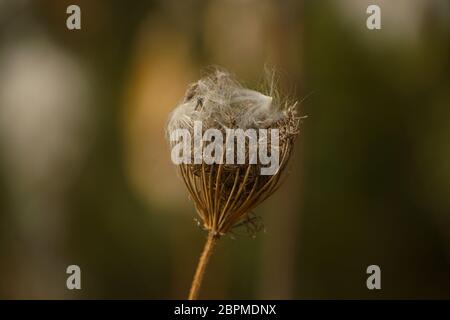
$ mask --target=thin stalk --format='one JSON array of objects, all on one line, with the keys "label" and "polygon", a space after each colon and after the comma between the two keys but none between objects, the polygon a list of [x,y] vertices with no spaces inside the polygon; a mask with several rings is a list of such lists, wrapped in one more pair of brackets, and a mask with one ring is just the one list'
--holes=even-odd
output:
[{"label": "thin stalk", "polygon": [[209,234],[202,253],[200,257],[194,277],[192,283],[190,290],[188,300],[197,300],[199,292],[208,262],[218,239],[218,236],[211,232]]}]

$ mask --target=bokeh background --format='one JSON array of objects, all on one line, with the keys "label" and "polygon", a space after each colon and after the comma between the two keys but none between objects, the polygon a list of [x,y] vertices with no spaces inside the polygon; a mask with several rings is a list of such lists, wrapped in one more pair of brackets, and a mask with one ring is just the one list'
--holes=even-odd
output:
[{"label": "bokeh background", "polygon": [[[195,224],[195,212],[172,163],[163,130],[169,112],[183,96],[187,84],[199,78],[206,66],[219,65],[236,74],[245,84],[256,89],[268,64],[280,71],[280,86],[289,96],[302,101],[300,112],[306,116],[291,167],[290,176],[279,192],[255,211],[264,219],[265,232],[258,233],[255,238],[242,234],[222,239],[208,269],[201,297],[222,299],[411,298],[450,298],[450,2],[446,0],[343,0],[325,1],[213,0],[209,1],[27,0],[1,0],[0,5],[0,298],[53,298],[74,299],[121,298],[169,299],[185,298],[206,234]],[[66,7],[72,3],[81,6],[82,30],[70,32],[66,27]],[[77,263],[82,269],[82,290],[66,290],[66,266]],[[366,9],[370,3],[381,6],[382,30],[371,31],[366,28]],[[369,291],[366,287],[366,268],[373,263],[381,267],[382,290]]]}]

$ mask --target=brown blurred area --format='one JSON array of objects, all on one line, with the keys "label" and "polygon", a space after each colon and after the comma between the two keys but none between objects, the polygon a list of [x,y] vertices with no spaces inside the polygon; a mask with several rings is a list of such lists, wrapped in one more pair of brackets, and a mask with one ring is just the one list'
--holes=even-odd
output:
[{"label": "brown blurred area", "polygon": [[[208,269],[201,298],[222,299],[411,298],[450,298],[450,4],[444,0],[359,1],[229,0],[195,1],[102,0],[92,1],[21,0],[0,2],[0,298],[53,298],[68,299],[127,298],[170,299],[185,298],[206,234],[195,224],[195,211],[170,159],[164,128],[169,113],[183,96],[187,85],[199,78],[208,66],[222,66],[236,75],[246,85],[257,89],[268,65],[279,71],[281,90],[301,103],[300,114],[307,115],[297,144],[289,176],[282,188],[255,212],[263,218],[265,229],[253,238],[242,233],[222,239]],[[82,271],[82,291],[66,289],[66,266],[78,264]],[[82,30],[71,31],[66,28],[66,7],[74,3],[81,7]],[[378,264],[382,272],[382,291],[366,289],[366,266]],[[379,4],[382,14],[382,30],[371,31],[366,28],[367,5]]]}]

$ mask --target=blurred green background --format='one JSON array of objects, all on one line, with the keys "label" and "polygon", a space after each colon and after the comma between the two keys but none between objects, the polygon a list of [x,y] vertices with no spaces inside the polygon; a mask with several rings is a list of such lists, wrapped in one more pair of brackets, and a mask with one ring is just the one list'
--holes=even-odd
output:
[{"label": "blurred green background", "polygon": [[[308,116],[303,125],[287,181],[280,190],[255,212],[264,218],[265,231],[255,237],[239,235],[222,239],[207,272],[200,298],[232,299],[401,298],[450,298],[450,2],[445,0],[301,1],[238,0],[184,1],[112,1],[0,0],[0,298],[137,298],[162,299],[185,298],[206,234],[196,226],[194,209],[172,163],[163,132],[168,114],[183,96],[187,84],[198,79],[206,66],[219,65],[233,72],[248,86],[257,88],[267,64],[280,71],[282,89],[301,103],[301,113]],[[77,263],[82,269],[82,290],[66,290],[66,266]],[[70,32],[66,27],[66,7],[71,4],[80,5],[82,30]],[[382,290],[369,291],[366,287],[366,267],[372,264],[380,265]],[[380,5],[382,30],[369,31],[366,26],[368,4]]]}]

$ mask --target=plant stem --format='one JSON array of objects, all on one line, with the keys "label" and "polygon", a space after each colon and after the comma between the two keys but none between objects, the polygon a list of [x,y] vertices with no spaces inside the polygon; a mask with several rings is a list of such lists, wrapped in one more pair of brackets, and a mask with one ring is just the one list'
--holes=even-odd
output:
[{"label": "plant stem", "polygon": [[196,300],[198,297],[199,291],[207,265],[216,243],[219,238],[212,232],[209,233],[202,253],[200,257],[194,277],[192,283],[188,299],[191,300]]}]

